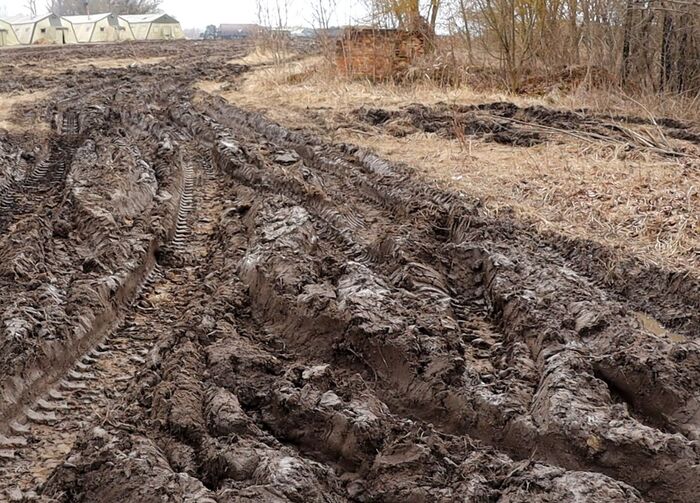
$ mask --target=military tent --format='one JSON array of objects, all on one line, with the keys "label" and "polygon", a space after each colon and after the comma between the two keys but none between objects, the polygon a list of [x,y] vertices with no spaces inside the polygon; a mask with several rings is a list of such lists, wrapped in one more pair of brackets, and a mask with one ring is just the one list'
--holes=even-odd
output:
[{"label": "military tent", "polygon": [[166,14],[147,14],[145,15],[123,15],[119,16],[119,20],[120,24],[124,23],[130,30],[131,34],[135,40],[155,40],[184,39],[185,36],[179,22],[174,18]]},{"label": "military tent", "polygon": [[14,21],[12,26],[20,43],[25,45],[34,44],[67,44],[78,43],[71,24],[67,22],[62,21],[60,17],[54,14],[49,14],[39,17]]},{"label": "military tent", "polygon": [[125,26],[120,25],[117,16],[109,13],[103,14],[68,16],[63,16],[61,19],[72,26],[74,32],[77,40],[80,43],[117,42],[123,40],[132,40],[131,31]]},{"label": "military tent", "polygon": [[17,45],[20,43],[16,35],[12,26],[9,22],[0,19],[0,47],[6,46]]}]

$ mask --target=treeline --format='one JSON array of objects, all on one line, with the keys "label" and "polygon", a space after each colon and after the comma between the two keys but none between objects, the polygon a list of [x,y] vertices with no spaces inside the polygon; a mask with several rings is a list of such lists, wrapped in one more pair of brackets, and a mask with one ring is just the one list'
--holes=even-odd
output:
[{"label": "treeline", "polygon": [[54,0],[48,0],[45,7],[48,11],[58,15],[83,15],[89,13],[103,13],[110,12],[116,14],[143,14],[155,12],[161,3],[161,0]]},{"label": "treeline", "polygon": [[578,66],[596,67],[607,71],[622,85],[640,87],[648,90],[695,94],[700,94],[700,0],[368,0],[372,9],[373,21],[394,26],[418,26],[452,34],[462,40],[471,62],[497,61],[510,85],[516,87],[525,74],[537,70]]}]

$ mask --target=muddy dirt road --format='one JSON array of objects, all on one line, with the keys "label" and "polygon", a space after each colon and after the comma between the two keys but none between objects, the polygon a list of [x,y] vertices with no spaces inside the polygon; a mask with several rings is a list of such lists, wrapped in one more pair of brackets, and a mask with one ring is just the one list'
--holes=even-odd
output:
[{"label": "muddy dirt road", "polygon": [[[45,129],[0,132],[0,368],[0,500],[81,502],[398,501],[601,501],[695,502],[700,488],[700,290],[697,278],[648,267],[630,257],[618,282],[602,281],[608,272],[605,248],[532,232],[514,220],[484,217],[477,200],[429,187],[406,167],[394,165],[352,145],[331,145],[193,89],[203,75],[233,84],[246,67],[226,63],[246,50],[234,44],[200,43],[173,54],[167,43],[158,62],[105,69],[58,70],[45,78],[49,96],[13,110],[15,121],[43,121]],[[1,90],[25,90],[30,77],[18,69]],[[158,56],[158,44],[148,44],[149,55]],[[655,319],[670,330],[656,330]]]}]

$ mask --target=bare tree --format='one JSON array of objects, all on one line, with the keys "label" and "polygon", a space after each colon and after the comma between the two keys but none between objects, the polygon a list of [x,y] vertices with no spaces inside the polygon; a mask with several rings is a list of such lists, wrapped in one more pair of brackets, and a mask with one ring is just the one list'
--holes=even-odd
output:
[{"label": "bare tree", "polygon": [[61,13],[62,15],[62,10],[61,3],[62,5],[62,0],[47,0],[46,5],[45,5],[48,12],[60,15]]},{"label": "bare tree", "polygon": [[268,28],[283,29],[288,26],[288,19],[291,2],[290,0],[256,0],[256,11],[259,24]]},{"label": "bare tree", "polygon": [[442,2],[442,0],[403,0],[369,0],[369,6],[373,19],[380,20],[390,26],[411,29],[418,29],[430,31],[434,34]]},{"label": "bare tree", "polygon": [[27,2],[25,6],[29,12],[32,17],[35,17],[37,14],[37,9],[36,0],[27,0]]},{"label": "bare tree", "polygon": [[291,0],[256,0],[256,9],[259,24],[265,28],[261,36],[260,42],[264,48],[270,50],[276,63],[281,63],[284,59],[289,51],[289,34],[287,30],[289,12],[291,4]]},{"label": "bare tree", "polygon": [[312,13],[312,21],[315,28],[322,30],[327,30],[330,26],[330,21],[336,9],[337,4],[335,0],[313,0],[311,7]]},{"label": "bare tree", "polygon": [[485,51],[479,53],[485,61],[492,60],[498,63],[510,88],[518,88],[525,75],[532,71],[554,75],[566,71],[568,75],[585,75],[587,82],[608,82],[630,87],[686,93],[700,94],[700,0],[366,0],[374,26],[420,28],[420,23],[433,31],[441,17],[447,20],[449,33],[459,33],[472,62],[473,46],[477,41]]},{"label": "bare tree", "polygon": [[335,53],[335,42],[330,35],[328,31],[330,27],[331,20],[336,8],[336,0],[313,0],[311,7],[312,21],[312,25],[316,33],[316,37],[318,41],[323,54],[331,61]]},{"label": "bare tree", "polygon": [[432,31],[435,32],[439,12],[441,4],[441,0],[430,0],[428,15],[429,23]]},{"label": "bare tree", "polygon": [[506,76],[509,87],[515,90],[519,85],[524,67],[532,60],[536,49],[536,30],[538,23],[538,5],[534,2],[530,2],[510,0],[476,0],[475,3],[480,11],[486,31],[486,36],[482,38],[486,50],[490,52],[493,44],[497,50],[496,55]]},{"label": "bare tree", "polygon": [[163,0],[90,0],[86,3],[85,0],[48,0],[46,6],[49,11],[59,15],[68,15],[85,14],[86,10],[93,13],[111,12],[115,14],[142,14],[155,12],[159,7]]},{"label": "bare tree", "polygon": [[474,62],[472,42],[472,25],[478,25],[478,22],[475,22],[476,16],[476,11],[467,0],[454,0],[449,18],[450,33],[456,32],[463,40],[466,47],[468,58],[470,63]]}]

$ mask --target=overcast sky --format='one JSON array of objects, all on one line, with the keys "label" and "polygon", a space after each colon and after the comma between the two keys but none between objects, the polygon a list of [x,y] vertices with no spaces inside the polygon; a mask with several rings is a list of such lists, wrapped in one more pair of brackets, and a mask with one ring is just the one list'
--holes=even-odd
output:
[{"label": "overcast sky", "polygon": [[[176,17],[184,28],[202,28],[209,24],[234,23],[257,23],[256,0],[164,0],[161,8],[166,12]],[[362,0],[337,0],[338,7],[331,25],[343,25],[353,21],[362,20],[365,11]],[[310,26],[314,23],[311,6],[312,0],[287,0],[290,4],[288,25],[303,25]],[[27,0],[0,0],[0,15],[28,15],[26,7]],[[45,0],[37,0],[37,4],[44,11]],[[274,5],[275,0],[268,0],[270,5]]]}]

